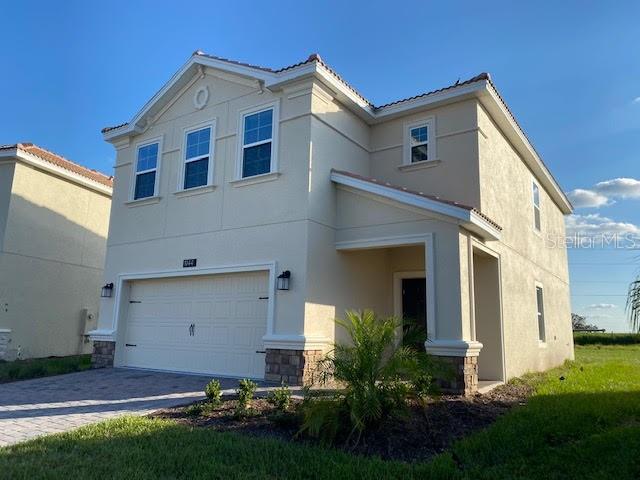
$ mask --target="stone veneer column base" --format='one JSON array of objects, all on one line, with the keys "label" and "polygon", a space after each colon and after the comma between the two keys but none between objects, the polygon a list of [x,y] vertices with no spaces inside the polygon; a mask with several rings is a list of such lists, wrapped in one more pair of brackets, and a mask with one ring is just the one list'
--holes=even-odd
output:
[{"label": "stone veneer column base", "polygon": [[439,380],[438,383],[443,392],[468,396],[477,393],[478,389],[478,356],[436,356],[438,360],[442,361],[445,367],[449,366],[450,379],[443,380]]},{"label": "stone veneer column base", "polygon": [[314,383],[314,374],[316,374],[316,364],[323,356],[323,350],[302,350],[280,349],[266,349],[265,381],[284,383],[291,386],[310,385]]},{"label": "stone veneer column base", "polygon": [[91,358],[91,369],[102,368],[109,368],[114,366],[115,342],[109,341],[93,341],[93,352]]}]

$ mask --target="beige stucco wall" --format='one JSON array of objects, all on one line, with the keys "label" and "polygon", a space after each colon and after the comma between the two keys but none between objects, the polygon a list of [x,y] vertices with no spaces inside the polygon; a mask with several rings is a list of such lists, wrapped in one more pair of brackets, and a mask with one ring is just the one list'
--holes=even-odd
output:
[{"label": "beige stucco wall", "polygon": [[[504,228],[501,242],[491,242],[491,248],[500,254],[501,264],[504,336],[507,376],[512,377],[527,371],[535,371],[550,368],[573,356],[573,344],[570,319],[569,279],[566,249],[552,244],[554,239],[564,238],[565,229],[563,214],[539,182],[541,199],[541,232],[536,232],[533,227],[532,174],[524,162],[489,117],[483,108],[478,105],[478,122],[483,134],[479,136],[480,167],[481,210]],[[547,343],[539,345],[535,288],[535,282],[540,282],[544,289],[544,303]]]},{"label": "beige stucco wall", "polygon": [[7,306],[0,310],[0,328],[11,328],[12,349],[20,349],[23,357],[37,357],[53,355],[66,355],[90,351],[90,346],[80,335],[84,328],[81,315],[83,308],[97,315],[111,200],[108,196],[20,163],[14,163],[15,167],[0,263],[0,303]]},{"label": "beige stucco wall", "polygon": [[[307,211],[309,193],[310,93],[299,94],[304,85],[292,87],[296,92],[285,91],[276,95],[242,79],[221,78],[216,71],[200,78],[171,104],[150,128],[117,151],[115,186],[104,281],[117,283],[118,275],[133,273],[181,270],[184,258],[197,258],[197,269],[275,262],[278,272],[288,269],[293,272],[290,291],[276,291],[274,334],[300,335],[304,333],[304,295],[306,279]],[[237,133],[241,109],[278,101],[280,110],[278,152],[279,176],[271,181],[240,186],[235,183],[238,139]],[[214,161],[214,189],[187,196],[173,194],[178,190],[185,129],[216,119]],[[137,144],[161,137],[163,144],[159,174],[159,202],[150,205],[128,204]],[[102,300],[99,329],[110,330],[114,325],[116,297]],[[210,93],[207,105],[201,110],[194,109],[193,96],[202,87],[208,87]]]},{"label": "beige stucco wall", "polygon": [[[371,176],[383,179],[391,183],[463,203],[469,205],[479,204],[478,154],[476,112],[475,101],[465,101],[405,116],[375,125],[371,128]],[[405,125],[433,116],[435,120],[435,137],[431,131],[430,143],[436,142],[436,159],[441,163],[427,168],[407,171],[397,168],[403,164],[403,146]]]},{"label": "beige stucco wall", "polygon": [[[433,234],[435,248],[436,310],[436,327],[440,338],[467,338],[469,331],[469,310],[465,306],[469,286],[461,282],[461,253],[465,255],[464,236],[461,241],[458,225],[411,210],[336,188],[329,179],[331,169],[345,170],[450,199],[476,204],[479,200],[477,123],[474,101],[467,101],[369,126],[316,86],[312,99],[310,191],[310,221],[306,324],[327,333],[332,331],[329,312],[341,316],[345,308],[374,308],[382,315],[393,313],[393,272],[407,270],[425,270],[424,246],[360,251],[337,252],[334,242],[394,236]],[[398,168],[403,162],[404,125],[434,115],[436,131],[431,140],[436,145],[438,164],[425,169],[405,171]],[[399,255],[406,257],[408,253],[411,261],[402,265]]]}]

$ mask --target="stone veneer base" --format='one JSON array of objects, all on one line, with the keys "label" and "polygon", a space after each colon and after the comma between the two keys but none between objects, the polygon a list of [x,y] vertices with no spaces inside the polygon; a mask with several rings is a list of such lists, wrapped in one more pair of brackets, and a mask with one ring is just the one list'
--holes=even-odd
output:
[{"label": "stone veneer base", "polygon": [[458,356],[436,356],[437,360],[441,360],[451,375],[450,379],[443,380],[439,380],[438,383],[443,392],[468,396],[477,393],[478,389],[478,356],[468,356],[464,357]]},{"label": "stone veneer base", "polygon": [[107,341],[93,341],[93,352],[91,358],[91,368],[95,369],[98,368],[109,368],[114,366],[115,342]]},{"label": "stone veneer base", "polygon": [[265,381],[284,383],[291,386],[310,385],[314,383],[314,376],[317,374],[316,369],[317,362],[323,357],[323,350],[300,350],[278,349],[266,349]]}]

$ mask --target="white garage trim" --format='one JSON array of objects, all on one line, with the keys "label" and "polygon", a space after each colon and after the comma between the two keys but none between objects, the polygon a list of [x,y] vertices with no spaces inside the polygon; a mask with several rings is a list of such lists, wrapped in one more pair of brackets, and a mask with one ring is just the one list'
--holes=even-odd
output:
[{"label": "white garage trim", "polygon": [[131,273],[123,273],[117,277],[112,326],[110,330],[101,329],[90,332],[91,341],[116,341],[118,336],[118,327],[122,316],[127,314],[123,308],[129,292],[124,290],[126,282],[137,280],[213,275],[227,273],[235,273],[257,271],[269,271],[269,294],[267,318],[267,335],[273,335],[275,304],[276,262],[267,262],[265,263],[228,265],[216,267],[210,267]]}]

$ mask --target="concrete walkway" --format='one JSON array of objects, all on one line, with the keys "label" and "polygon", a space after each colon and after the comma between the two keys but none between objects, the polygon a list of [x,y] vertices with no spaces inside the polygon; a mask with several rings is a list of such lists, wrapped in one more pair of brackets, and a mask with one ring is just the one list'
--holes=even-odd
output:
[{"label": "concrete walkway", "polygon": [[[198,376],[125,369],[100,369],[37,379],[0,384],[0,447],[20,442],[42,435],[66,431],[88,424],[128,414],[144,415],[159,409],[190,403],[204,397],[204,387],[211,377]],[[235,389],[238,383],[236,379],[220,378],[222,389]]]}]

